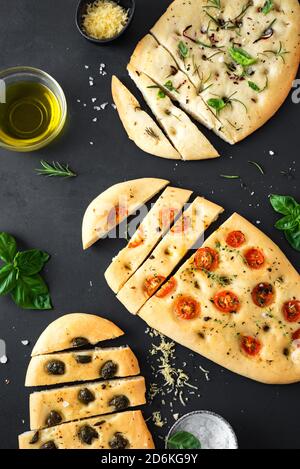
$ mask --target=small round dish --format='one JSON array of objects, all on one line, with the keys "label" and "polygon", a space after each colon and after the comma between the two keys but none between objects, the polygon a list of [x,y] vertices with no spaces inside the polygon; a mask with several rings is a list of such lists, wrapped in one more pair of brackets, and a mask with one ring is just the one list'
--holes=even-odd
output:
[{"label": "small round dish", "polygon": [[168,434],[166,442],[166,449],[168,449],[167,442],[175,432],[185,431],[190,433],[197,437],[201,443],[202,449],[229,450],[238,450],[238,443],[236,435],[230,424],[222,417],[210,411],[196,411],[185,415],[182,417],[173,425]]},{"label": "small round dish", "polygon": [[[67,115],[67,104],[64,92],[58,82],[46,72],[32,67],[21,66],[19,67],[15,67],[0,71],[0,83],[5,99],[0,100],[0,107],[6,104],[6,91],[10,85],[15,86],[26,83],[31,84],[37,84],[42,85],[51,92],[53,96],[56,100],[59,111],[56,124],[51,130],[39,139],[38,138],[32,143],[23,138],[18,145],[9,144],[2,140],[1,135],[1,111],[0,114],[0,148],[17,152],[29,152],[38,150],[47,146],[60,134],[64,127]],[[32,115],[27,119],[29,123]],[[37,112],[40,112],[40,109],[36,108]]]},{"label": "small round dish", "polygon": [[133,19],[135,11],[136,4],[135,0],[113,0],[118,4],[124,8],[124,9],[129,11],[128,20],[122,31],[115,36],[111,38],[107,39],[97,39],[90,36],[86,33],[83,27],[83,17],[86,13],[88,4],[93,4],[94,0],[80,0],[77,8],[76,19],[76,24],[79,31],[84,38],[93,43],[105,45],[110,43],[121,37],[129,27]]}]

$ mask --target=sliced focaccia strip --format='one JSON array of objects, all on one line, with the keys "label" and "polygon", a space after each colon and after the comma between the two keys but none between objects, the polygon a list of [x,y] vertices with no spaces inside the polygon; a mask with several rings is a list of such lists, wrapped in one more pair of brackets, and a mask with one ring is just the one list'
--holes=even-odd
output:
[{"label": "sliced focaccia strip", "polygon": [[140,104],[136,99],[116,76],[112,76],[112,95],[120,118],[127,133],[129,138],[134,141],[135,144],[145,152],[159,157],[171,159],[181,159],[179,154],[171,144],[152,118],[141,108]]},{"label": "sliced focaccia strip", "polygon": [[100,239],[113,230],[116,226],[139,209],[143,205],[169,184],[169,181],[155,178],[143,178],[117,184],[111,187],[101,194],[90,204],[85,213],[82,228],[83,249],[87,249]]},{"label": "sliced focaccia strip", "polygon": [[36,343],[32,352],[32,356],[42,355],[88,345],[94,345],[100,342],[120,337],[125,334],[120,328],[110,321],[101,317],[95,315],[80,313],[73,313],[62,316],[50,324],[43,332]]},{"label": "sliced focaccia strip", "polygon": [[89,383],[34,393],[30,395],[30,428],[33,430],[57,425],[62,423],[123,410],[145,404],[145,381],[143,377],[136,377],[117,380]]},{"label": "sliced focaccia strip", "polygon": [[163,193],[143,220],[138,229],[128,244],[113,260],[111,264],[105,273],[105,277],[108,284],[113,291],[117,293],[140,266],[167,231],[174,220],[190,197],[192,192],[187,190],[171,187],[167,187]]},{"label": "sliced focaccia strip", "polygon": [[147,103],[172,142],[179,152],[184,160],[197,160],[213,158],[220,156],[216,149],[210,143],[186,114],[179,108],[175,106],[167,95],[155,87],[155,83],[144,73],[137,72],[128,64],[128,73],[142,93]]},{"label": "sliced focaccia strip", "polygon": [[72,382],[95,380],[100,378],[107,379],[118,377],[125,377],[138,375],[140,371],[139,365],[136,357],[129,347],[121,347],[117,348],[98,348],[90,350],[37,356],[32,358],[29,364],[26,377],[25,386],[29,387],[36,386],[53,385]]},{"label": "sliced focaccia strip", "polygon": [[[211,100],[222,99],[225,105],[218,113],[218,117],[226,128],[230,129],[233,137],[236,142],[241,140],[265,123],[279,108],[289,93],[298,68],[300,57],[300,9],[298,0],[282,0],[279,5],[269,2],[270,10],[267,14],[263,11],[264,3],[260,0],[249,2],[242,0],[235,1],[223,0],[220,8],[210,8],[206,0],[191,0],[187,2],[175,0],[151,30],[157,41],[165,47],[175,59],[180,69],[186,73],[207,104]],[[238,63],[229,52],[232,47],[247,53],[243,67]]]},{"label": "sliced focaccia strip", "polygon": [[171,99],[179,103],[184,110],[201,123],[211,129],[212,129],[224,139],[230,143],[234,143],[231,133],[231,129],[228,129],[211,110],[203,100],[194,86],[189,80],[186,74],[179,70],[177,64],[173,58],[165,48],[158,44],[154,37],[148,34],[138,44],[130,60],[130,67],[137,72],[142,72],[149,76]]},{"label": "sliced focaccia strip", "polygon": [[[223,210],[221,207],[198,196],[190,206],[158,245],[149,258],[131,278],[120,291],[117,297],[132,314],[137,314],[140,309],[144,304],[159,288],[166,280],[177,265],[203,234],[213,221],[215,221]],[[174,287],[173,278],[163,287],[168,291]]]},{"label": "sliced focaccia strip", "polygon": [[300,381],[299,329],[300,317],[300,279],[299,275],[278,247],[264,234],[241,216],[235,214],[204,243],[203,247],[184,264],[175,275],[176,289],[169,295],[159,299],[159,294],[148,301],[139,314],[148,324],[176,341],[222,366],[239,374],[264,383],[273,384],[285,384]]},{"label": "sliced focaccia strip", "polygon": [[19,436],[19,449],[60,449],[117,449],[121,450],[128,449],[154,449],[154,444],[150,433],[145,422],[141,411],[130,411],[86,419],[81,421],[68,423],[38,431],[26,432]]}]

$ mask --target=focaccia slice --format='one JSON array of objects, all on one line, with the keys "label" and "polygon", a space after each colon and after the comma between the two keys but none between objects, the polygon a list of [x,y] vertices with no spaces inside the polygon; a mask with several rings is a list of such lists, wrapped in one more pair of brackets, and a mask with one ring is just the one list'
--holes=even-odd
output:
[{"label": "focaccia slice", "polygon": [[93,383],[89,383],[34,393],[30,395],[30,428],[33,430],[53,426],[67,422],[110,413],[123,410],[145,404],[145,381],[143,377],[135,377],[120,380],[116,380]]},{"label": "focaccia slice", "polygon": [[29,364],[26,376],[25,386],[29,387],[38,386],[44,386],[83,381],[95,380],[101,378],[105,379],[119,377],[126,377],[138,375],[140,371],[139,365],[136,357],[129,347],[121,347],[117,348],[99,348],[83,351],[77,351],[46,355],[37,356],[32,358]]},{"label": "focaccia slice", "polygon": [[149,76],[171,99],[179,103],[182,108],[194,118],[210,129],[212,129],[224,139],[230,143],[234,143],[234,139],[231,135],[231,130],[227,128],[211,110],[199,94],[197,90],[189,79],[186,74],[179,70],[178,66],[174,59],[164,47],[158,44],[154,37],[148,34],[138,44],[130,60],[130,68],[138,72],[142,72]]},{"label": "focaccia slice", "polygon": [[155,178],[142,178],[117,184],[111,187],[101,194],[90,204],[85,213],[82,228],[83,249],[89,249],[94,243],[114,229],[118,224],[134,213],[143,205],[169,184],[169,181]]},{"label": "focaccia slice", "polygon": [[122,336],[124,333],[120,328],[110,321],[101,317],[95,315],[80,313],[73,313],[62,316],[50,324],[43,332],[36,343],[32,352],[32,356],[42,355],[78,347],[97,344],[97,343]]},{"label": "focaccia slice", "polygon": [[[203,234],[210,224],[215,221],[223,210],[223,208],[198,196],[158,245],[147,260],[125,285],[120,291],[117,297],[130,313],[137,314],[140,309],[151,296],[154,295],[159,288],[166,280],[180,261],[195,244]],[[173,278],[163,287],[168,291],[172,286]]]},{"label": "focaccia slice", "polygon": [[300,321],[300,279],[299,275],[278,247],[262,232],[238,214],[234,214],[204,243],[203,247],[184,264],[175,275],[176,287],[172,293],[162,299],[155,295],[138,313],[148,324],[179,343],[232,371],[257,381],[269,384],[286,384],[300,381],[299,325]]},{"label": "focaccia slice", "polygon": [[126,412],[86,419],[78,422],[73,422],[53,427],[38,431],[27,432],[19,436],[19,449],[42,449],[110,449],[108,450],[117,449],[121,450],[128,449],[154,449],[154,445],[153,440],[142,415],[141,411],[130,411]]},{"label": "focaccia slice", "polygon": [[[231,131],[234,141],[238,142],[254,131],[272,117],[287,97],[297,72],[300,58],[300,8],[298,0],[283,0],[279,2],[270,2],[270,10],[266,12],[263,7],[266,2],[259,0],[250,1],[244,0],[222,0],[219,8],[204,0],[191,0],[187,2],[175,0],[153,28],[151,32],[160,44],[167,49],[174,58],[179,68],[188,76],[206,103],[210,100],[222,99],[225,106],[219,109],[217,114],[224,127]],[[237,62],[229,52],[232,47],[242,52],[244,62]]]},{"label": "focaccia slice", "polygon": [[141,72],[137,72],[128,64],[128,73],[142,93],[148,105],[173,144],[184,160],[197,160],[213,158],[220,156],[217,151],[203,134],[185,113],[179,108],[174,105],[168,96],[155,86],[155,84],[148,76]]},{"label": "focaccia slice", "polygon": [[167,187],[163,193],[143,220],[138,229],[128,244],[113,260],[111,264],[105,273],[105,277],[108,284],[115,294],[119,291],[140,266],[167,231],[172,223],[192,194],[192,191],[171,187]]},{"label": "focaccia slice", "polygon": [[140,104],[136,99],[116,76],[112,76],[112,95],[120,118],[129,138],[134,141],[135,144],[145,152],[159,157],[171,159],[181,159],[180,155],[175,149],[149,114],[142,110]]}]

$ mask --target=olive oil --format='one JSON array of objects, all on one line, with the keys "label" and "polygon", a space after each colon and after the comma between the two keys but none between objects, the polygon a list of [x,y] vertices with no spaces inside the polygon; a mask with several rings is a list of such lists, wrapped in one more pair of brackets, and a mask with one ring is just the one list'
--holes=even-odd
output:
[{"label": "olive oil", "polygon": [[35,145],[42,143],[55,132],[60,123],[62,115],[61,105],[53,92],[47,87],[41,83],[24,81],[8,85],[6,89],[6,103],[0,104],[0,140],[7,145],[17,148]]}]

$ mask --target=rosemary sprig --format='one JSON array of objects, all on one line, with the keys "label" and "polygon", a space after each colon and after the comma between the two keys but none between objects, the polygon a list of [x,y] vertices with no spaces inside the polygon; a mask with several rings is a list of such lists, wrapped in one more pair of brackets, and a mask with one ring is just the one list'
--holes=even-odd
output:
[{"label": "rosemary sprig", "polygon": [[52,162],[52,164],[48,163],[47,161],[41,160],[40,163],[42,167],[43,168],[36,169],[36,172],[40,175],[42,175],[50,177],[59,177],[68,178],[75,177],[78,175],[72,171],[69,167],[69,165],[63,165],[62,163],[56,162]]},{"label": "rosemary sprig", "polygon": [[148,127],[145,130],[145,131],[147,134],[148,135],[154,139],[157,140],[159,140],[159,137],[152,128]]},{"label": "rosemary sprig", "polygon": [[248,163],[253,165],[259,170],[262,175],[265,175],[265,171],[264,170],[260,164],[254,161],[248,161]]},{"label": "rosemary sprig", "polygon": [[235,275],[230,277],[229,276],[225,276],[219,275],[215,273],[203,268],[204,269],[201,269],[203,273],[205,273],[208,279],[209,279],[223,287],[228,286],[232,284],[234,279],[238,276]]},{"label": "rosemary sprig", "polygon": [[271,53],[275,55],[275,57],[280,57],[283,61],[284,64],[285,62],[284,54],[285,55],[290,53],[290,52],[283,49],[283,45],[281,41],[280,41],[278,50],[276,51],[270,50],[266,50],[265,49],[264,54]]},{"label": "rosemary sprig", "polygon": [[222,6],[221,5],[221,0],[208,0],[208,4],[203,7],[204,8],[214,8],[220,10],[221,10]]},{"label": "rosemary sprig", "polygon": [[262,40],[264,40],[268,39],[272,37],[274,33],[273,25],[276,23],[277,19],[275,18],[270,24],[262,33],[254,42],[254,44]]}]

